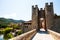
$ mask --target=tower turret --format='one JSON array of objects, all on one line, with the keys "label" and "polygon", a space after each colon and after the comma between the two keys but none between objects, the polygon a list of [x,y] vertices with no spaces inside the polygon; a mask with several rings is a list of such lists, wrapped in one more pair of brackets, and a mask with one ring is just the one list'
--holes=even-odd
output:
[{"label": "tower turret", "polygon": [[32,29],[37,29],[38,25],[38,10],[39,10],[37,5],[36,4],[34,8],[32,5]]},{"label": "tower turret", "polygon": [[45,13],[46,23],[46,27],[49,28],[53,26],[54,16],[53,5],[53,1],[52,3],[51,1],[49,6],[47,2],[45,5]]}]

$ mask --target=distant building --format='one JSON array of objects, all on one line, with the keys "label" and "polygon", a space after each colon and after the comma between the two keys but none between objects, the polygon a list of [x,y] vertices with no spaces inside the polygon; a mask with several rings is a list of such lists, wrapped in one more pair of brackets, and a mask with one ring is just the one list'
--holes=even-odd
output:
[{"label": "distant building", "polygon": [[30,31],[31,29],[31,23],[33,22],[29,21],[24,21],[26,22],[20,23],[21,28],[23,31],[24,32]]}]

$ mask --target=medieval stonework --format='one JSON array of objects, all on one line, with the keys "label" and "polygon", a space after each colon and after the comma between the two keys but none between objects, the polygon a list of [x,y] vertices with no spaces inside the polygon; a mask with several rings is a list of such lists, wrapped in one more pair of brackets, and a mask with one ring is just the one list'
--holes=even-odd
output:
[{"label": "medieval stonework", "polygon": [[[54,14],[53,3],[51,1],[50,4],[46,3],[45,2],[45,7],[43,8],[38,8],[38,6],[37,5],[33,6],[32,7],[32,20],[27,22],[24,22],[23,26],[26,26],[22,28],[24,28],[23,30],[26,31],[34,29],[41,30],[39,29],[44,28],[47,32],[47,28],[51,29],[55,31],[57,30],[55,29],[59,28],[57,31],[60,30],[60,29],[59,25],[60,27],[60,16],[58,16]],[[25,27],[26,27],[27,28],[25,28]]]},{"label": "medieval stonework", "polygon": [[54,23],[53,19],[54,21],[54,12],[53,7],[53,3],[51,2],[49,6],[47,2],[45,5],[45,6],[44,10],[43,8],[40,8],[40,11],[37,5],[34,6],[36,7],[32,6],[32,27],[38,29],[39,31],[40,28],[44,28],[46,31],[48,27],[49,28],[53,26],[54,25],[53,21]]}]

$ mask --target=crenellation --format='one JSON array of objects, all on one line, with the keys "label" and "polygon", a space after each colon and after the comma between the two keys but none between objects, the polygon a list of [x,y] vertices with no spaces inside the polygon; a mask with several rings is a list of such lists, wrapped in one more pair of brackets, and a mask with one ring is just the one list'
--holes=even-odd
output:
[{"label": "crenellation", "polygon": [[40,10],[43,10],[43,8],[40,8]]},{"label": "crenellation", "polygon": [[50,2],[50,5],[53,5],[53,2]]},{"label": "crenellation", "polygon": [[48,6],[48,3],[45,3],[45,6]]},{"label": "crenellation", "polygon": [[50,2],[50,4],[46,3],[45,2],[45,7],[52,7],[53,6],[53,2]]},{"label": "crenellation", "polygon": [[32,9],[34,9],[34,5],[32,5]]},{"label": "crenellation", "polygon": [[35,5],[35,8],[38,8],[38,5]]}]

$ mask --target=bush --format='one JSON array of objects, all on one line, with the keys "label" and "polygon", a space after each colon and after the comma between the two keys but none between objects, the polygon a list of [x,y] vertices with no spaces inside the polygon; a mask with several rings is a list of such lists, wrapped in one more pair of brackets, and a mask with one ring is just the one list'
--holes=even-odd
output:
[{"label": "bush", "polygon": [[19,35],[23,33],[23,31],[21,30],[19,31],[17,31],[16,34]]},{"label": "bush", "polygon": [[7,36],[8,38],[12,38],[13,37],[12,33],[8,33]]},{"label": "bush", "polygon": [[4,35],[4,39],[6,40],[11,38],[14,37],[12,33],[7,33],[9,34]]},{"label": "bush", "polygon": [[4,30],[4,34],[10,33],[11,30],[12,32],[12,28],[5,28]]},{"label": "bush", "polygon": [[5,32],[2,30],[0,30],[0,34],[3,34]]},{"label": "bush", "polygon": [[0,26],[0,28],[6,28],[7,26],[7,24],[5,24],[1,23]]}]

